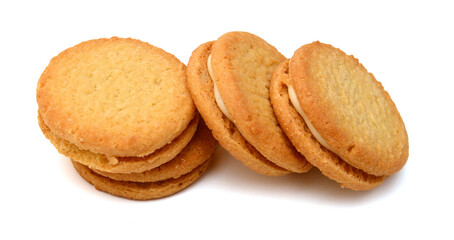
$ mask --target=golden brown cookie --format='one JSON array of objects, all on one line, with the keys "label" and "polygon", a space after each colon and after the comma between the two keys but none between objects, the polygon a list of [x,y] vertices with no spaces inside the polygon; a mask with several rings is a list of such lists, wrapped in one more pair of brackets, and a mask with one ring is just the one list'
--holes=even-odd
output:
[{"label": "golden brown cookie", "polygon": [[385,178],[401,169],[408,158],[408,139],[403,121],[389,95],[382,86],[353,56],[349,56],[330,45],[315,42],[304,46],[297,50],[289,63],[283,63],[276,71],[272,78],[271,93],[272,103],[279,121],[291,141],[306,158],[326,175],[339,182],[344,186],[356,190],[367,190],[379,185]]},{"label": "golden brown cookie", "polygon": [[212,42],[208,42],[198,47],[193,53],[189,61],[187,70],[188,80],[188,87],[195,103],[199,111],[205,120],[206,124],[212,131],[213,136],[218,140],[221,145],[244,164],[255,171],[262,174],[275,176],[289,173],[289,171],[281,168],[269,161],[244,139],[232,122],[223,114],[216,104],[213,89],[213,83],[210,78],[207,67],[207,61],[211,51]]},{"label": "golden brown cookie", "polygon": [[204,122],[200,120],[196,133],[187,146],[172,160],[156,168],[138,173],[111,173],[102,171],[94,170],[94,172],[106,177],[116,180],[140,182],[153,182],[160,181],[172,178],[177,178],[188,173],[212,157],[216,151],[217,142],[213,137],[210,131],[206,126]]},{"label": "golden brown cookie", "polygon": [[367,173],[348,164],[341,159],[335,154],[321,145],[313,135],[304,121],[292,104],[289,97],[288,88],[289,83],[288,66],[288,61],[285,61],[279,65],[274,74],[271,82],[270,91],[271,100],[277,117],[281,125],[289,138],[297,149],[305,156],[308,161],[316,167],[326,176],[338,182],[344,187],[355,190],[366,190],[371,189],[381,184],[385,178],[384,176],[377,177]]},{"label": "golden brown cookie", "polygon": [[275,67],[285,58],[272,46],[253,34],[242,32],[230,32],[222,36],[216,41],[203,44],[194,51],[189,61],[187,73],[189,90],[199,111],[216,138],[224,148],[250,168],[260,173],[270,175],[281,175],[289,172],[306,172],[312,167],[294,148],[280,127],[274,115],[269,98],[269,83]]},{"label": "golden brown cookie", "polygon": [[44,134],[60,153],[75,161],[87,166],[92,169],[113,173],[140,173],[157,167],[171,160],[181,152],[190,141],[197,129],[197,124],[199,121],[199,117],[197,113],[182,134],[176,138],[170,143],[150,154],[142,157],[121,157],[107,156],[103,154],[95,153],[81,149],[68,141],[61,138],[52,133],[42,120],[41,116],[38,113],[38,122],[41,129]]},{"label": "golden brown cookie", "polygon": [[299,102],[304,113],[320,135],[339,157],[351,165],[375,175],[389,175],[395,173],[403,167],[408,157],[408,139],[405,126],[395,105],[381,84],[353,56],[349,56],[340,50],[329,45],[316,42],[304,46],[297,50],[291,60],[289,70],[291,84],[294,88]]},{"label": "golden brown cookie", "polygon": [[100,175],[91,170],[87,167],[77,162],[72,161],[73,164],[78,173],[88,182],[95,186],[96,189],[118,196],[131,199],[140,200],[156,199],[172,195],[184,189],[197,180],[205,172],[209,165],[210,161],[208,160],[192,171],[178,178],[155,182],[141,182],[119,181],[108,178]]},{"label": "golden brown cookie", "polygon": [[138,40],[113,37],[109,39],[99,39],[83,42],[64,51],[52,59],[38,81],[37,98],[40,116],[53,134],[85,150],[110,156],[123,157],[139,157],[148,155],[170,143],[184,131],[195,115],[195,109],[186,85],[185,65],[172,55],[159,48]]}]

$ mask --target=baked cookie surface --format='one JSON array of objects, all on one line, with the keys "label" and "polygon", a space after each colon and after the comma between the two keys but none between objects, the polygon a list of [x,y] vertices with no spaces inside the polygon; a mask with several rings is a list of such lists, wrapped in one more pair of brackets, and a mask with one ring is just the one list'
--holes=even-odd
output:
[{"label": "baked cookie surface", "polygon": [[347,163],[368,173],[376,176],[389,175],[395,173],[403,167],[408,157],[408,138],[404,124],[396,107],[389,95],[378,81],[353,57],[330,45],[315,42],[303,46],[296,51],[290,61],[289,70],[290,84],[294,88],[299,103],[308,120],[331,149],[335,153]]},{"label": "baked cookie surface", "polygon": [[40,78],[37,89],[37,100],[39,107],[39,112],[44,122],[55,135],[83,149],[109,156],[123,157],[132,156],[146,156],[168,144],[185,130],[195,114],[195,108],[186,86],[185,65],[172,55],[156,47],[138,40],[113,37],[109,39],[99,39],[87,41],[79,44],[64,51],[52,59]]}]

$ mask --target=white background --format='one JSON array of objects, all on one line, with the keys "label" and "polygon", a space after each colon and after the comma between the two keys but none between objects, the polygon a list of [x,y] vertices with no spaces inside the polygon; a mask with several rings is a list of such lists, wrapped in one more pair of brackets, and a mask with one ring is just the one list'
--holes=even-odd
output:
[{"label": "white background", "polygon": [[[453,239],[453,174],[454,169],[453,144],[454,63],[453,6],[446,2],[429,1],[421,2],[378,1],[374,3],[337,1],[330,2],[274,1],[248,2],[244,0],[217,4],[210,1],[158,2],[76,1],[71,3],[36,1],[1,1],[0,6],[0,102],[1,106],[0,213],[0,239],[51,239],[55,237],[75,239],[150,238],[209,239],[227,238],[324,239],[388,239],[418,237],[422,239]],[[187,63],[192,51],[200,44],[233,30],[249,31],[265,39],[289,58],[300,45],[318,40],[331,44],[358,58],[389,91],[405,122],[410,140],[410,156],[405,168],[374,190],[367,192],[355,192],[341,188],[314,169],[310,173],[280,177],[265,177],[250,170],[219,148],[214,162],[205,175],[189,188],[171,197],[153,201],[131,201],[97,191],[76,174],[69,160],[59,154],[40,132],[37,124],[36,83],[51,58],[63,50],[85,40],[115,36],[136,38],[162,48]]]}]

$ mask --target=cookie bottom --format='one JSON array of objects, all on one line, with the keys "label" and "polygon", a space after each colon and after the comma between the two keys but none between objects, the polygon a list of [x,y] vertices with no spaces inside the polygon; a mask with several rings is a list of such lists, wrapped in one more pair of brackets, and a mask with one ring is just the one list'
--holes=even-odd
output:
[{"label": "cookie bottom", "polygon": [[178,178],[155,182],[147,182],[143,183],[127,181],[119,181],[104,177],[96,173],[86,166],[74,161],[72,161],[74,167],[81,177],[91,184],[97,189],[116,196],[136,200],[145,200],[163,198],[174,194],[184,189],[193,183],[203,175],[207,169],[211,161],[209,159],[189,173],[186,174]]}]

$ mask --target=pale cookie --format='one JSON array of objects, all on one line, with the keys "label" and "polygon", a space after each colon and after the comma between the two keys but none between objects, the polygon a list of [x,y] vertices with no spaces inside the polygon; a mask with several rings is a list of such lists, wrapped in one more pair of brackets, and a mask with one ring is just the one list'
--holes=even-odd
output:
[{"label": "pale cookie", "polygon": [[308,125],[312,125],[313,133],[317,140],[337,155],[344,161],[350,165],[372,175],[381,176],[394,174],[402,168],[407,160],[409,152],[408,138],[405,126],[395,105],[381,84],[355,58],[330,45],[315,42],[303,46],[296,51],[289,64],[289,72],[290,84],[293,88],[300,107]]},{"label": "pale cookie", "polygon": [[[253,34],[242,32],[230,32],[222,36],[211,44],[203,45],[196,50],[188,65],[188,84],[192,95],[198,107],[202,108],[209,103],[211,107],[200,111],[202,116],[213,131],[224,132],[231,130],[227,135],[213,133],[223,146],[235,156],[239,155],[244,164],[261,173],[272,175],[279,175],[283,173],[279,168],[297,172],[307,172],[312,166],[298,153],[279,126],[272,109],[269,97],[269,84],[274,68],[286,58],[272,46]],[[236,139],[226,144],[221,138],[231,139],[233,134],[239,134],[241,138]],[[240,143],[237,147],[247,146],[247,150],[235,152],[234,143]],[[217,125],[211,124],[213,116],[217,118]],[[193,82],[198,81],[199,87],[194,87]],[[201,95],[198,88],[206,89]],[[210,110],[218,108],[215,114]],[[257,151],[260,155],[255,154]]]},{"label": "pale cookie", "polygon": [[87,167],[77,162],[72,161],[73,164],[78,173],[88,182],[95,186],[96,189],[109,193],[116,196],[138,200],[144,200],[162,198],[177,193],[196,181],[205,172],[209,165],[210,161],[207,161],[189,173],[178,178],[155,182],[147,182],[143,183],[126,181],[118,181],[100,175],[94,172]]},{"label": "pale cookie", "polygon": [[336,155],[321,145],[315,138],[302,118],[292,104],[289,97],[288,88],[289,83],[288,68],[288,61],[284,61],[276,70],[272,78],[270,89],[270,94],[273,106],[277,117],[282,127],[291,141],[301,154],[303,154],[309,162],[319,169],[324,175],[340,183],[342,187],[349,188],[355,190],[366,190],[371,189],[381,184],[385,179],[384,175],[379,177],[368,174],[361,170],[351,166]]},{"label": "pale cookie", "polygon": [[190,172],[204,162],[213,157],[217,145],[217,141],[213,137],[210,131],[206,126],[203,121],[200,121],[198,127],[197,132],[187,146],[172,160],[156,168],[139,173],[121,174],[123,173],[111,173],[95,170],[96,173],[115,180],[141,182],[153,182],[160,181],[172,178],[177,178]]},{"label": "pale cookie", "polygon": [[197,129],[197,124],[200,119],[197,113],[194,118],[180,136],[176,138],[170,143],[150,154],[143,157],[115,157],[91,152],[87,150],[83,150],[76,146],[52,133],[42,120],[41,116],[38,113],[38,122],[41,129],[44,134],[61,154],[90,168],[96,170],[113,173],[132,173],[143,172],[157,167],[171,160],[181,152],[190,141]]},{"label": "pale cookie", "polygon": [[195,115],[195,107],[187,89],[185,65],[172,55],[159,48],[138,40],[113,37],[109,39],[99,39],[83,42],[64,51],[52,59],[40,78],[37,87],[37,100],[41,117],[53,134],[85,150],[110,156],[121,157],[139,157],[148,155],[170,143],[184,131]]}]

